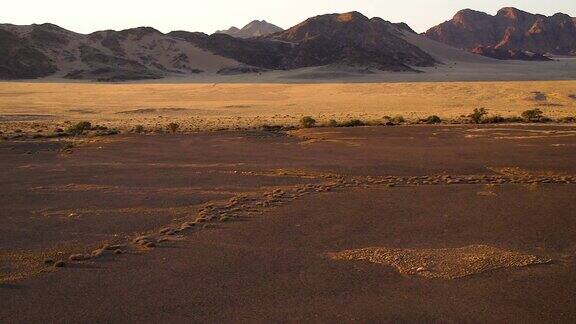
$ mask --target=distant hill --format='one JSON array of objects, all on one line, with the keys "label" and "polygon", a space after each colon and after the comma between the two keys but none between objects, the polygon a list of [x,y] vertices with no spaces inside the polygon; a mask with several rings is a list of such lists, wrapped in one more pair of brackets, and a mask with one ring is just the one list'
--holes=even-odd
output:
[{"label": "distant hill", "polygon": [[232,27],[230,29],[217,31],[216,33],[226,34],[238,38],[250,38],[264,36],[275,33],[283,31],[283,29],[273,24],[269,23],[264,20],[260,21],[258,20],[254,20],[242,28]]},{"label": "distant hill", "polygon": [[101,31],[87,35],[75,33],[51,24],[20,26],[4,24],[0,26],[0,79],[20,79],[44,77],[55,74],[65,78],[107,81],[117,81],[151,79],[157,79],[169,74],[189,74],[205,72],[216,72],[225,67],[241,65],[237,61],[216,55],[201,49],[188,42],[170,37],[152,28],[143,27],[119,31]]},{"label": "distant hill", "polygon": [[[251,32],[251,38],[240,38],[220,33],[210,35],[196,32],[176,31],[165,34],[147,26],[120,31],[106,30],[86,35],[72,32],[51,24],[20,26],[4,24],[0,26],[0,79],[21,79],[51,76],[75,79],[106,81],[119,81],[161,78],[170,75],[185,75],[207,73],[224,75],[261,72],[268,70],[284,70],[331,65],[357,67],[389,71],[414,71],[418,67],[432,66],[440,62],[418,47],[405,39],[405,34],[416,35],[406,24],[394,24],[378,18],[370,19],[357,12],[341,14],[332,14],[313,17],[285,31],[272,28],[265,31],[258,28],[267,24],[261,22],[250,24],[244,29]],[[275,33],[255,36],[276,29]]]},{"label": "distant hill", "polygon": [[281,68],[294,68],[335,64],[341,64],[357,66],[370,66],[381,70],[396,71],[409,71],[418,66],[433,66],[437,61],[428,54],[417,47],[407,42],[402,36],[402,30],[411,29],[404,24],[395,25],[380,18],[370,19],[356,11],[343,14],[330,14],[313,17],[285,31],[266,36],[261,39],[290,44],[290,50],[283,54]]},{"label": "distant hill", "polygon": [[495,16],[482,12],[469,9],[461,10],[450,20],[430,29],[425,33],[425,37],[456,47],[471,50],[481,47],[476,51],[490,53],[505,53],[504,50],[516,53],[520,51],[535,53],[546,53],[558,55],[576,55],[576,19],[561,13],[548,17],[544,15],[530,13],[514,8],[509,7],[501,9]]}]

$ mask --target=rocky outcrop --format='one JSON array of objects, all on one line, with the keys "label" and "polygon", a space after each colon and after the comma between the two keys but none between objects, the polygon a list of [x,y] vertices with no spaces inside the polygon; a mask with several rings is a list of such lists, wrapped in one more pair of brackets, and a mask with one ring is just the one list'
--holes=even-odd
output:
[{"label": "rocky outcrop", "polygon": [[295,68],[336,64],[342,64],[356,66],[371,66],[382,70],[395,71],[411,71],[413,67],[432,66],[437,62],[429,55],[417,47],[407,42],[401,35],[399,28],[393,24],[378,18],[369,19],[357,11],[343,14],[333,14],[314,17],[283,32],[273,34],[263,38],[270,41],[285,43],[290,45],[290,50],[283,55],[281,68]]},{"label": "rocky outcrop", "polygon": [[480,47],[536,53],[546,53],[560,55],[576,55],[576,21],[570,16],[560,13],[549,17],[538,14],[533,14],[514,8],[508,7],[502,9],[494,16],[481,12],[468,9],[459,11],[452,19],[428,30],[424,35],[429,38],[456,47],[470,50]]},{"label": "rocky outcrop", "polygon": [[500,48],[489,47],[485,47],[479,46],[479,47],[472,49],[471,52],[477,54],[493,58],[500,60],[512,60],[535,61],[552,61],[552,59],[542,54],[519,50],[515,50]]}]

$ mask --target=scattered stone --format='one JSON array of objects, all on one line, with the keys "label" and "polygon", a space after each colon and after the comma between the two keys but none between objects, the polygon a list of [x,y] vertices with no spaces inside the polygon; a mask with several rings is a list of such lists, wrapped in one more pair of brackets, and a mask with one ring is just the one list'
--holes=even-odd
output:
[{"label": "scattered stone", "polygon": [[105,249],[105,250],[114,251],[122,248],[124,246],[120,245],[107,245]]},{"label": "scattered stone", "polygon": [[140,236],[136,238],[132,241],[134,242],[132,243],[141,244],[144,242],[144,243],[149,241],[149,236]]},{"label": "scattered stone", "polygon": [[[419,276],[430,279],[455,279],[498,269],[517,268],[542,264],[549,264],[552,260],[535,256],[484,245],[473,245],[460,248],[430,249],[369,248],[345,251],[337,253],[328,254],[333,260],[365,261],[393,266],[402,274],[406,275]],[[435,271],[428,271],[422,264],[428,264]]]},{"label": "scattered stone", "polygon": [[60,260],[54,263],[54,267],[58,268],[62,268],[66,266],[66,263],[64,261]]},{"label": "scattered stone", "polygon": [[90,256],[82,254],[74,254],[69,257],[70,262],[71,261],[82,261],[86,260],[90,258]]}]

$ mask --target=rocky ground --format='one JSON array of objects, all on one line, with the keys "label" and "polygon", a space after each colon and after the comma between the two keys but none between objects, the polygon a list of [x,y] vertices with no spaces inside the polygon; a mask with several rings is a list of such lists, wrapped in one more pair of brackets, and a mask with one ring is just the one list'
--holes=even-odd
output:
[{"label": "rocky ground", "polygon": [[571,322],[576,319],[574,300],[576,259],[575,222],[572,215],[576,185],[574,126],[414,126],[305,129],[291,132],[236,131],[175,135],[126,135],[78,140],[71,145],[68,139],[17,139],[0,143],[0,179],[2,183],[0,223],[0,322],[113,322],[136,321],[150,322],[357,321],[524,321]]}]

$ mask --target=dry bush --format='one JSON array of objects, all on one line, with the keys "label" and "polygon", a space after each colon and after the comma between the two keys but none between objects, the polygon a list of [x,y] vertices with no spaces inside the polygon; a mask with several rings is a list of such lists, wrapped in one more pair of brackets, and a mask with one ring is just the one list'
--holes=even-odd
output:
[{"label": "dry bush", "polygon": [[310,116],[305,116],[300,119],[300,126],[304,128],[311,128],[315,126],[316,124],[316,120]]}]

